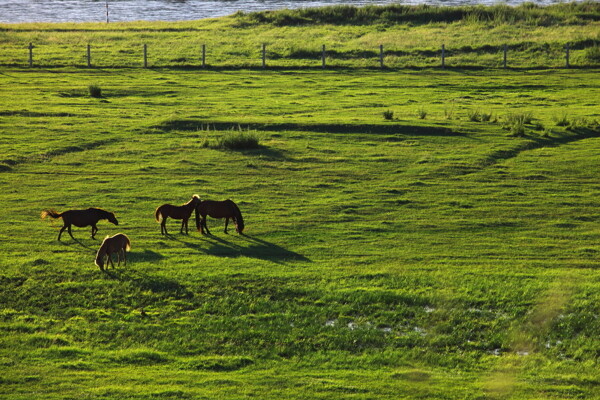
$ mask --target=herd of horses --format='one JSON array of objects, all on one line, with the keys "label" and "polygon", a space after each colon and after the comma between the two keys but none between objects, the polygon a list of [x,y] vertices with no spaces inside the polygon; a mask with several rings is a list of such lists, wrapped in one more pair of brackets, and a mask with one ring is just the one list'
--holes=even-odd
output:
[{"label": "herd of horses", "polygon": [[[204,234],[211,234],[206,224],[207,216],[218,219],[225,219],[225,225],[224,232],[227,233],[228,224],[230,219],[235,225],[237,233],[242,234],[244,227],[244,221],[238,206],[231,200],[218,201],[208,200],[202,200],[195,194],[191,200],[180,206],[169,204],[164,204],[157,208],[154,214],[156,221],[161,223],[161,234],[168,235],[166,224],[167,218],[181,220],[180,234],[185,229],[185,233],[188,234],[188,221],[195,210],[196,228]],[[66,229],[73,240],[74,238],[71,230],[71,226],[82,227],[91,226],[91,237],[95,238],[98,229],[96,225],[100,220],[107,220],[115,225],[119,225],[114,213],[97,208],[89,208],[84,210],[70,210],[60,213],[51,209],[43,210],[41,214],[42,219],[49,217],[56,219],[62,218],[63,224],[58,236],[59,242],[63,233]],[[102,270],[110,264],[114,268],[112,254],[117,254],[117,266],[123,260],[126,266],[126,253],[131,247],[131,242],[125,234],[119,233],[113,236],[107,236],[103,241],[96,255],[95,264]]]}]

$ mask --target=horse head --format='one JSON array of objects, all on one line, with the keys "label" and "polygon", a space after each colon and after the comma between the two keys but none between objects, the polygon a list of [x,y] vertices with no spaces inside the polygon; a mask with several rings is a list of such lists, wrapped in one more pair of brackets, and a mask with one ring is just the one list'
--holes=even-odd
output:
[{"label": "horse head", "polygon": [[104,268],[104,257],[103,253],[101,256],[100,252],[99,252],[96,257],[95,261],[95,265],[97,265],[102,271]]},{"label": "horse head", "polygon": [[107,217],[108,221],[114,224],[114,225],[118,225],[118,222],[114,214],[114,213],[109,212],[107,215]]}]

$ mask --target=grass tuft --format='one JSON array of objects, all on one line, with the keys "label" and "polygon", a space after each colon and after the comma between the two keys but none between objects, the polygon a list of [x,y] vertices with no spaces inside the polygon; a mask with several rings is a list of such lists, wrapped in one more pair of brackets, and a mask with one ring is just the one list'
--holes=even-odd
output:
[{"label": "grass tuft", "polygon": [[567,114],[562,114],[561,116],[557,117],[554,118],[555,125],[561,127],[566,127],[570,125],[571,123],[569,118]]},{"label": "grass tuft", "polygon": [[89,85],[88,88],[89,95],[94,98],[102,98],[102,90],[100,86],[96,85]]},{"label": "grass tuft", "polygon": [[237,150],[244,150],[255,149],[260,148],[260,141],[257,133],[248,131],[245,132],[240,130],[241,131],[230,131],[224,134],[224,135],[217,139],[217,143],[215,147],[220,149]]}]

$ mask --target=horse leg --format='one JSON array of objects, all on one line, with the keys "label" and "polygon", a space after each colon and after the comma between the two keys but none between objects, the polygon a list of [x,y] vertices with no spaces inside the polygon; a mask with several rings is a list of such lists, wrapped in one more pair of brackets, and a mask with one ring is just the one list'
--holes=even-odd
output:
[{"label": "horse leg", "polygon": [[61,229],[58,236],[58,241],[60,241],[61,236],[64,231],[64,230],[69,226],[65,224]]},{"label": "horse leg", "polygon": [[[107,253],[108,259],[108,260],[110,263],[113,269],[115,268],[114,265],[112,258],[112,257],[111,253]],[[108,262],[107,264],[107,270],[108,268]]]},{"label": "horse leg", "polygon": [[166,226],[166,217],[163,216],[163,218],[161,224],[161,234],[168,235],[167,229]]},{"label": "horse leg", "polygon": [[75,239],[72,234],[71,228],[73,227],[70,225],[68,225],[68,232],[72,239],[73,238],[75,241]]},{"label": "horse leg", "polygon": [[126,251],[124,247],[123,249],[121,249],[123,256],[124,264],[126,267],[126,261],[127,263],[126,257],[127,259],[126,255]]},{"label": "horse leg", "polygon": [[[202,225],[205,230],[206,228],[206,234],[211,235],[211,234],[207,226],[206,221],[206,216],[203,216],[201,223],[201,227]],[[204,231],[201,232],[204,234]]]},{"label": "horse leg", "polygon": [[224,233],[226,234],[228,233],[227,230],[229,219],[229,217],[225,217],[225,224]]},{"label": "horse leg", "polygon": [[91,238],[94,239],[95,239],[95,234],[97,233],[98,229],[95,224],[92,225],[91,234]]},{"label": "horse leg", "polygon": [[180,230],[180,233],[183,234],[183,230],[185,223],[185,219],[182,219]]}]

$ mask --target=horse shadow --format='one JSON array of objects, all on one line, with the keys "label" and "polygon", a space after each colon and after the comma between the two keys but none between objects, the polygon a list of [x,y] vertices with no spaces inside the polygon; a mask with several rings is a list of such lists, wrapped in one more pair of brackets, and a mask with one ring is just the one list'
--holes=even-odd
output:
[{"label": "horse shadow", "polygon": [[111,269],[103,271],[107,278],[123,282],[127,282],[133,286],[138,288],[142,291],[147,291],[158,294],[177,299],[189,299],[193,297],[193,292],[176,280],[167,277],[151,275],[134,269]]},{"label": "horse shadow", "polygon": [[279,264],[284,264],[287,262],[312,262],[310,259],[303,255],[284,248],[276,244],[254,237],[244,234],[237,236],[247,242],[249,246],[241,246],[235,243],[213,235],[206,235],[202,236],[203,242],[209,244],[209,248],[201,243],[194,243],[182,240],[173,236],[171,239],[179,242],[191,249],[205,254],[219,257],[236,258],[241,256],[269,261]]},{"label": "horse shadow", "polygon": [[165,257],[161,254],[151,250],[146,249],[142,251],[129,251],[127,254],[127,259],[134,262],[139,261],[147,261],[145,262],[162,260]]},{"label": "horse shadow", "polygon": [[281,261],[304,262],[312,262],[309,258],[299,253],[289,250],[274,243],[269,242],[259,238],[247,235],[240,235],[240,237],[248,242],[249,246],[244,248],[244,255],[250,257],[270,260],[276,262]]},{"label": "horse shadow", "polygon": [[[97,252],[98,248],[98,246],[92,247],[91,245],[84,243],[82,240],[72,237],[73,242],[68,242],[60,241],[60,243],[64,246],[70,246],[76,244],[80,246],[81,248],[87,250],[85,251]],[[98,245],[102,243],[96,239],[92,239],[90,240],[95,240],[98,244]]]}]

